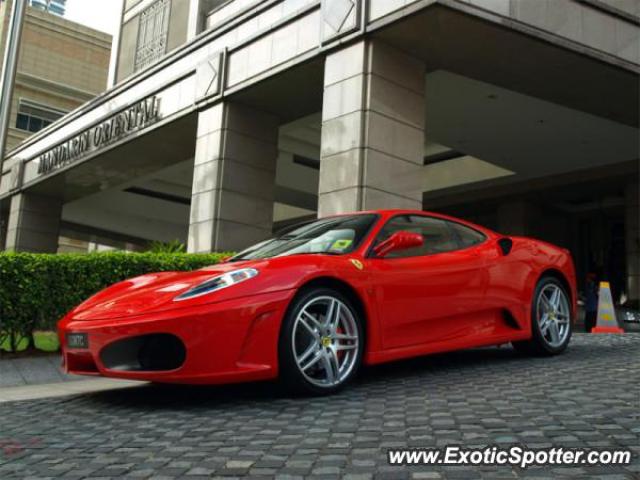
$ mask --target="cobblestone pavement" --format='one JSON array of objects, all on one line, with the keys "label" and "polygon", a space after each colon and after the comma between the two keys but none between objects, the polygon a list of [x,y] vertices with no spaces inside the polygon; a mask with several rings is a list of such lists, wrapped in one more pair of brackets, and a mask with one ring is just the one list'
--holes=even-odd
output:
[{"label": "cobblestone pavement", "polygon": [[[458,479],[489,478],[584,478],[590,476],[611,480],[640,478],[640,335],[604,336],[576,334],[566,354],[555,358],[519,358],[510,347],[476,350],[417,359],[368,369],[355,384],[336,396],[321,398],[288,398],[270,384],[207,388],[149,386],[68,397],[0,404],[0,478],[53,477],[75,478],[102,477],[122,478],[238,476],[292,478],[435,478]],[[632,465],[611,467],[537,467],[524,470],[508,467],[397,467],[386,464],[387,448],[444,446],[452,443],[466,446],[509,445],[518,443],[533,447],[623,447],[633,449]]]}]

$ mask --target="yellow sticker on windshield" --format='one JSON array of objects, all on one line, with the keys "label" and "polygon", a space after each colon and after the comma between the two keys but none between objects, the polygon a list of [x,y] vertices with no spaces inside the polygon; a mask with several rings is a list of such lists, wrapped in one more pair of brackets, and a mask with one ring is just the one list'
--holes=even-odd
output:
[{"label": "yellow sticker on windshield", "polygon": [[353,242],[351,239],[339,239],[334,242],[330,249],[332,251],[342,252],[343,251],[350,247]]}]

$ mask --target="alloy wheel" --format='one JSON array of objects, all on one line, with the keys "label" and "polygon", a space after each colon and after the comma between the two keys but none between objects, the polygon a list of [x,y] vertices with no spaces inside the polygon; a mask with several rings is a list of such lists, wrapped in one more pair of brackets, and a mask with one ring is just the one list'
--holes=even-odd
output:
[{"label": "alloy wheel", "polygon": [[570,309],[568,299],[563,289],[558,285],[550,282],[541,289],[537,301],[537,318],[541,336],[550,347],[557,348],[563,345],[569,334],[570,330]]},{"label": "alloy wheel", "polygon": [[331,296],[318,296],[307,302],[299,311],[295,319],[291,340],[296,364],[299,370],[306,379],[315,386],[327,388],[339,385],[348,378],[356,363],[361,343],[355,318],[349,307],[339,299]]}]

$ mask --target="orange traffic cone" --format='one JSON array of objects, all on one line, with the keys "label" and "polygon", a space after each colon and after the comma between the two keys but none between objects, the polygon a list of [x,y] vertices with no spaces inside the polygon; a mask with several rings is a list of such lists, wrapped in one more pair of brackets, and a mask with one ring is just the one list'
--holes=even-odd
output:
[{"label": "orange traffic cone", "polygon": [[600,284],[597,315],[596,327],[591,330],[591,333],[606,333],[623,334],[624,330],[620,328],[617,321],[611,293],[610,284],[607,282],[601,282]]}]

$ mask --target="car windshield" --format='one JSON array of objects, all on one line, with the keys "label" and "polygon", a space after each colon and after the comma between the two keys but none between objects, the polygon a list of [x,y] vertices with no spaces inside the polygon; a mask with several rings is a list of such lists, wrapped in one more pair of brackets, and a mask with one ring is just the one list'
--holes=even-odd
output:
[{"label": "car windshield", "polygon": [[275,238],[260,243],[246,249],[230,259],[230,261],[237,261],[268,258],[301,254],[323,254],[340,255],[352,252],[359,246],[376,219],[376,215],[371,214],[356,215],[325,218],[299,226]]}]

